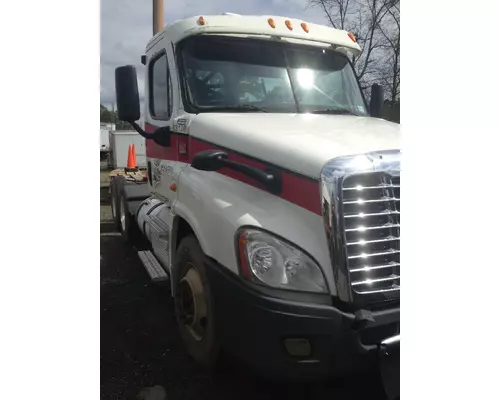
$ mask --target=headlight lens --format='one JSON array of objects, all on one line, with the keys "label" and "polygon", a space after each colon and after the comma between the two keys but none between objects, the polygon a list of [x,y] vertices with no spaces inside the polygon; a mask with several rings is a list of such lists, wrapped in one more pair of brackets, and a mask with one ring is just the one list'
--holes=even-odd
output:
[{"label": "headlight lens", "polygon": [[273,287],[291,290],[325,293],[329,292],[321,270],[312,259],[299,249],[267,233],[257,230],[246,230],[239,233],[239,253],[242,272],[249,279]]}]

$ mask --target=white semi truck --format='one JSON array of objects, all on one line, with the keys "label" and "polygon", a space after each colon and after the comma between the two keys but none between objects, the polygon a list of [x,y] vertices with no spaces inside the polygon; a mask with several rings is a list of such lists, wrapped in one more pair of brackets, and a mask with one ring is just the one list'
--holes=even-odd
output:
[{"label": "white semi truck", "polygon": [[137,251],[153,281],[169,282],[181,335],[189,354],[202,365],[213,366],[222,352],[238,358],[264,375],[309,378],[351,373],[380,365],[387,387],[399,389],[400,297],[400,125],[379,118],[383,101],[380,85],[372,87],[370,105],[365,101],[351,61],[361,50],[351,33],[294,19],[276,16],[242,16],[232,14],[197,16],[177,21],[158,31],[147,45],[141,62],[146,66],[145,85],[144,130],[135,123],[141,117],[135,67],[118,67],[115,78],[119,118],[132,124],[146,140],[148,183],[127,182],[122,176],[111,181],[113,213],[117,227]]}]

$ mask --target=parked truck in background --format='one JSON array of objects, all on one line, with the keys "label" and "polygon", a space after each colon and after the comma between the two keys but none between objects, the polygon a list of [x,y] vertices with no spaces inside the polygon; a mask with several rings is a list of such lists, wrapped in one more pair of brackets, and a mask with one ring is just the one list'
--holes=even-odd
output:
[{"label": "parked truck in background", "polygon": [[141,117],[135,67],[125,66],[116,69],[116,90],[119,118],[132,124],[146,139],[148,183],[127,182],[122,176],[111,181],[113,215],[118,229],[135,247],[153,281],[167,281],[173,297],[180,333],[189,354],[202,365],[213,367],[222,351],[247,363],[260,373],[271,376],[312,378],[351,373],[379,365],[388,388],[399,387],[400,255],[400,125],[378,118],[383,101],[379,85],[373,88],[369,107],[365,100],[350,59],[362,51],[351,33],[280,16],[242,16],[234,15],[196,16],[177,21],[158,31],[147,45],[142,60],[145,70],[144,130],[135,123]]},{"label": "parked truck in background", "polygon": [[128,148],[132,145],[135,147],[136,155],[136,166],[141,169],[146,168],[145,139],[134,130],[116,130],[109,133],[109,140],[110,144],[109,149],[108,166],[113,169],[123,169],[127,167]]},{"label": "parked truck in background", "polygon": [[104,161],[108,159],[108,156],[110,148],[110,132],[115,129],[115,128],[114,124],[110,124],[102,123],[100,125],[100,141],[99,145],[100,151],[100,161]]}]

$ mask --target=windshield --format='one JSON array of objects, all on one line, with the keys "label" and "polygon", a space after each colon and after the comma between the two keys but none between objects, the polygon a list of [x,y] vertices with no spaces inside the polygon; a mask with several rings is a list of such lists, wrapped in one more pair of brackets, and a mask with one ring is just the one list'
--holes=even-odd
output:
[{"label": "windshield", "polygon": [[180,49],[185,100],[196,112],[233,110],[251,112],[312,113],[321,113],[367,115],[365,103],[351,65],[347,57],[330,49],[314,46],[307,46],[253,39],[245,39],[216,36],[197,36],[186,39],[182,44]]}]

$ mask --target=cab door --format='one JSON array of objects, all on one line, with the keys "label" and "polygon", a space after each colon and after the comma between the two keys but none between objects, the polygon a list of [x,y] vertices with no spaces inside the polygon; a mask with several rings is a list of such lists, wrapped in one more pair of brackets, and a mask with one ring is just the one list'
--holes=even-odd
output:
[{"label": "cab door", "polygon": [[[146,132],[153,132],[162,127],[172,127],[175,111],[171,70],[169,61],[172,59],[167,50],[168,46],[161,46],[151,53],[148,59],[146,76],[145,127]],[[170,146],[162,146],[150,139],[146,139],[146,151],[150,190],[153,195],[171,205],[175,202],[177,195],[175,184],[181,169],[178,158],[178,152],[175,137],[170,134]],[[163,39],[160,43],[167,43]]]}]

